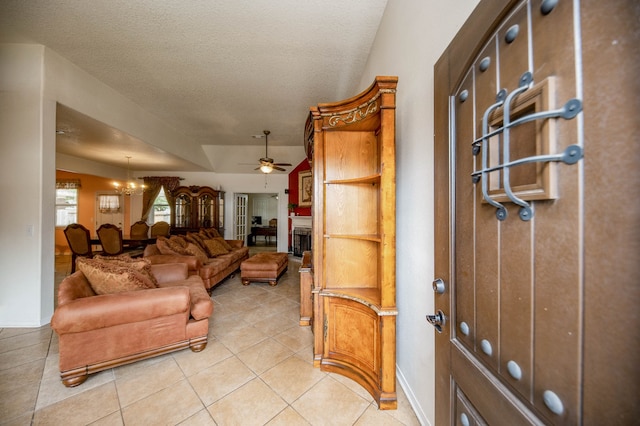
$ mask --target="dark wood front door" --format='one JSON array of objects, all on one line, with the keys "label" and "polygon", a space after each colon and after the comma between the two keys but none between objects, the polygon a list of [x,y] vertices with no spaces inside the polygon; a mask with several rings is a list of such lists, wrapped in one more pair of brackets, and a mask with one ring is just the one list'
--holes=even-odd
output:
[{"label": "dark wood front door", "polygon": [[639,424],[640,369],[637,355],[640,348],[640,199],[639,195],[640,73],[640,3],[634,0],[598,1],[543,0],[539,1],[483,0],[435,66],[435,156],[436,278],[440,279],[435,298],[436,314],[430,318],[440,331],[436,333],[436,424],[594,424]]}]

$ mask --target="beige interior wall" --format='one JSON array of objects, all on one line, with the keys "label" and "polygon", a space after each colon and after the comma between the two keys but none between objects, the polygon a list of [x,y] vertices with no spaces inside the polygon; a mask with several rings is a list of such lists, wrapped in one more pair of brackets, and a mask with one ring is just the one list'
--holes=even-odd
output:
[{"label": "beige interior wall", "polygon": [[8,325],[23,327],[39,325],[43,318],[51,315],[53,306],[53,289],[41,287],[41,282],[53,276],[53,267],[48,275],[46,266],[51,263],[42,257],[44,245],[50,245],[53,252],[53,232],[42,232],[53,219],[42,216],[42,207],[48,198],[42,193],[45,169],[43,168],[44,156],[51,152],[45,146],[43,137],[45,125],[52,125],[43,118],[45,107],[41,96],[43,81],[43,60],[44,50],[42,46],[5,44],[0,46],[0,141],[1,145],[0,166],[0,195],[3,201],[0,229],[0,326]]},{"label": "beige interior wall", "polygon": [[478,0],[462,0],[451,2],[434,1],[389,0],[360,85],[362,90],[369,86],[376,75],[398,75],[396,126],[396,166],[397,170],[396,191],[397,304],[399,312],[397,327],[397,376],[422,424],[435,424],[434,392],[434,329],[425,321],[425,315],[433,313],[433,293],[432,288],[434,247],[433,224],[433,67],[442,52],[477,4]]}]

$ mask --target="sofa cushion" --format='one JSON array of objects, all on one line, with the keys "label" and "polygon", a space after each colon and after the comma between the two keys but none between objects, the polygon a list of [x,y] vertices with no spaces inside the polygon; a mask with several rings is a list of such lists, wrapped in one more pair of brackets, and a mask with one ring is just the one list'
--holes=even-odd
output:
[{"label": "sofa cushion", "polygon": [[217,238],[215,239],[203,240],[206,246],[210,257],[215,257],[229,253],[229,251]]},{"label": "sofa cushion", "polygon": [[118,266],[129,267],[141,273],[152,281],[156,288],[158,283],[156,278],[151,271],[151,263],[148,259],[140,258],[131,258],[127,253],[115,256],[106,256],[98,255],[94,256],[94,259],[110,262]]},{"label": "sofa cushion", "polygon": [[82,258],[78,258],[77,267],[85,276],[93,290],[97,294],[108,294],[146,289],[156,288],[156,286],[150,279],[140,272],[128,266],[119,266],[113,262],[105,261],[98,259]]},{"label": "sofa cushion", "polygon": [[222,255],[214,258],[210,258],[208,262],[204,265],[202,269],[207,269],[209,274],[212,275],[219,273],[228,267],[234,262],[231,256],[227,254],[228,255]]},{"label": "sofa cushion", "polygon": [[235,262],[248,257],[249,249],[248,247],[241,247],[243,248],[234,249],[227,255],[231,257],[233,263],[234,262]]},{"label": "sofa cushion", "polygon": [[198,276],[191,276],[184,280],[169,282],[160,284],[161,289],[162,288],[183,286],[189,288],[191,316],[197,320],[205,319],[210,317],[213,311],[213,303],[203,284],[202,279]]},{"label": "sofa cushion", "polygon": [[207,253],[204,252],[199,246],[192,243],[188,243],[186,249],[189,254],[197,257],[203,264],[207,262],[209,258],[208,259]]}]

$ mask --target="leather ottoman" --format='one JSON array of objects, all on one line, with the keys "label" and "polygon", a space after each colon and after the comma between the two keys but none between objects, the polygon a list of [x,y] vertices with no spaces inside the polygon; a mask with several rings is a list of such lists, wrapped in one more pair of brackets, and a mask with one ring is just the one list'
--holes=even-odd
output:
[{"label": "leather ottoman", "polygon": [[259,253],[242,262],[240,267],[241,271],[242,285],[248,285],[252,282],[267,282],[272,286],[277,285],[277,280],[280,275],[285,272],[288,266],[288,253],[276,252],[276,253],[271,252],[267,253]]}]

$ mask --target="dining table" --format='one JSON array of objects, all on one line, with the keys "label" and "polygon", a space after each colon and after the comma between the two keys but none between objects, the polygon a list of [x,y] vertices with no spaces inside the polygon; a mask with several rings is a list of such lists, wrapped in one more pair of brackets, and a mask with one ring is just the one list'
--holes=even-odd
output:
[{"label": "dining table", "polygon": [[[144,238],[136,237],[132,237],[128,235],[123,235],[123,246],[125,247],[134,245],[137,246],[145,246],[149,244],[155,244],[157,237],[150,237]],[[90,238],[90,243],[93,247],[93,245],[101,245],[100,238],[96,235],[92,235]]]}]

